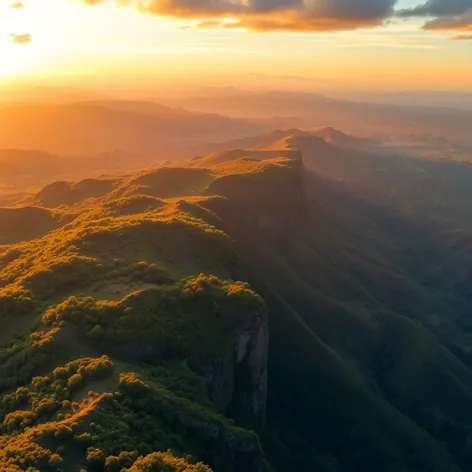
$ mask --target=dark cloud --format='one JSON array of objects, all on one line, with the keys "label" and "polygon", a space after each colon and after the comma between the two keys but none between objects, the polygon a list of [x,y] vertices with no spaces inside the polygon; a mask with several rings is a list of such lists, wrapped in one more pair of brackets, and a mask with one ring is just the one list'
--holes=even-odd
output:
[{"label": "dark cloud", "polygon": [[24,4],[21,2],[17,2],[10,4],[10,8],[13,9],[20,9],[24,8]]},{"label": "dark cloud", "polygon": [[13,42],[17,44],[25,44],[31,42],[31,35],[27,33],[25,34],[17,34],[11,33],[10,36]]},{"label": "dark cloud", "polygon": [[[157,15],[201,20],[198,26],[203,27],[243,27],[259,31],[276,30],[301,31],[333,31],[377,26],[382,24],[393,15],[397,0],[115,0],[118,5],[127,5],[136,7],[140,11]],[[89,4],[99,4],[106,0],[82,0]],[[223,19],[229,16],[235,20],[229,23]]]},{"label": "dark cloud", "polygon": [[468,31],[472,31],[472,0],[428,0],[427,2],[414,8],[399,11],[398,15],[404,17],[425,17],[432,18],[424,23],[424,29],[431,30],[445,30]]},{"label": "dark cloud", "polygon": [[444,30],[467,31],[472,31],[472,9],[462,15],[454,16],[439,17],[429,21],[424,24],[424,29],[433,30]]},{"label": "dark cloud", "polygon": [[442,17],[460,15],[464,14],[468,10],[472,9],[472,0],[429,0],[423,4],[410,9],[406,9],[399,12],[400,16],[423,16]]}]

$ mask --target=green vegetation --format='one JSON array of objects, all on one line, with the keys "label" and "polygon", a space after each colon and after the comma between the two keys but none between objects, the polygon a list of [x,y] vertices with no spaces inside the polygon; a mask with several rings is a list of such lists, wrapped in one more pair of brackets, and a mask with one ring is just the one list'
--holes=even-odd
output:
[{"label": "green vegetation", "polygon": [[[129,372],[118,373],[108,356],[97,358],[81,358],[55,368],[50,376],[33,376],[31,383],[5,395],[0,406],[3,420],[1,427],[0,462],[14,470],[26,470],[25,467],[35,467],[40,470],[55,470],[59,464],[67,470],[112,471],[133,466],[132,470],[142,470],[136,467],[162,466],[164,470],[186,470],[181,468],[186,466],[193,470],[204,472],[211,470],[200,462],[193,465],[192,455],[204,457],[222,470],[226,470],[226,463],[235,451],[227,448],[226,436],[238,439],[242,444],[250,445],[257,454],[258,446],[256,438],[234,425],[216,412],[193,401],[182,399],[166,389],[158,381],[168,368],[161,367],[152,374],[152,381],[146,382],[137,374]],[[186,455],[186,460],[173,457],[171,453],[156,454],[150,451],[166,451],[171,449]],[[169,369],[168,377],[173,375]]]},{"label": "green vegetation", "polygon": [[[222,414],[234,395],[232,366],[235,340],[265,308],[264,302],[245,282],[231,279],[239,268],[239,257],[234,244],[221,228],[222,220],[204,204],[215,199],[207,196],[162,200],[146,195],[117,197],[113,193],[100,200],[87,198],[86,189],[101,190],[91,180],[77,185],[67,184],[68,199],[80,194],[81,210],[74,213],[64,206],[58,212],[58,227],[41,237],[0,247],[0,317],[6,329],[0,335],[0,449],[0,468],[4,470],[169,471],[210,472],[210,464],[215,470],[230,471],[240,462],[255,467],[263,460],[257,435],[237,426]],[[37,195],[50,199],[49,206],[58,207],[64,204],[63,185],[50,187]],[[136,179],[141,185],[161,185],[163,179],[144,175]],[[206,377],[207,372],[222,376],[223,390]]]},{"label": "green vegetation", "polygon": [[[262,301],[244,282],[232,282],[222,281],[216,277],[201,274],[197,277],[187,279],[176,285],[151,288],[135,292],[118,301],[98,301],[91,297],[84,298],[70,297],[60,304],[46,311],[43,317],[44,324],[56,327],[67,321],[80,328],[93,345],[107,349],[117,346],[126,351],[127,355],[154,360],[170,356],[186,358],[196,351],[211,356],[221,356],[231,343],[231,332],[225,322],[225,310],[256,310],[264,306]],[[145,279],[149,282],[149,277],[146,273]]]},{"label": "green vegetation", "polygon": [[169,454],[161,453],[154,453],[138,459],[129,470],[129,472],[205,472],[211,472],[210,468],[200,462],[194,465],[189,464],[184,460],[180,458],[176,458]]},{"label": "green vegetation", "polygon": [[[187,167],[157,169],[121,179],[54,184],[36,195],[36,203],[55,210],[39,209],[48,221],[31,231],[19,220],[5,232],[0,256],[0,469],[5,471],[168,472],[296,472],[399,471],[464,472],[471,470],[472,390],[470,247],[466,205],[461,201],[446,223],[437,219],[445,209],[423,213],[424,205],[413,199],[408,212],[403,198],[396,202],[373,181],[369,186],[353,182],[330,179],[349,162],[335,154],[329,163],[322,157],[324,177],[305,171],[296,148],[310,146],[311,136],[282,136],[248,153],[238,150],[192,160]],[[311,159],[308,166],[315,171],[319,163]],[[270,340],[267,344],[267,307]]]}]

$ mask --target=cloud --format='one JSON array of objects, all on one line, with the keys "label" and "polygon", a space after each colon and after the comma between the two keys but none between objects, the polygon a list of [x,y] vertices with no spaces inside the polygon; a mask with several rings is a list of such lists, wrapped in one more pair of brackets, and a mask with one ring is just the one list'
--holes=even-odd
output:
[{"label": "cloud", "polygon": [[472,34],[459,34],[459,35],[449,38],[451,40],[455,41],[472,40]]},{"label": "cloud", "polygon": [[472,0],[428,0],[423,4],[413,8],[399,11],[398,15],[404,17],[423,17],[432,18],[425,22],[423,28],[427,30],[444,30],[467,31],[472,31]]},{"label": "cloud", "polygon": [[21,2],[20,1],[10,4],[10,8],[13,9],[20,9],[24,8],[24,4]]},{"label": "cloud", "polygon": [[15,34],[11,33],[10,36],[13,42],[17,44],[25,44],[31,42],[31,35],[27,33],[25,34]]},{"label": "cloud", "polygon": [[472,8],[472,0],[428,0],[423,4],[410,9],[405,9],[400,11],[400,15],[405,16],[431,16],[442,17],[460,15]]},{"label": "cloud", "polygon": [[[393,16],[396,0],[114,0],[118,6],[127,5],[133,7],[142,12],[163,16],[197,20],[196,26],[204,28],[214,27],[235,28],[246,28],[258,31],[269,31],[273,30],[317,32],[330,31],[336,31],[378,26]],[[82,0],[86,3],[96,5],[107,0]],[[229,16],[232,20],[228,21]]]}]

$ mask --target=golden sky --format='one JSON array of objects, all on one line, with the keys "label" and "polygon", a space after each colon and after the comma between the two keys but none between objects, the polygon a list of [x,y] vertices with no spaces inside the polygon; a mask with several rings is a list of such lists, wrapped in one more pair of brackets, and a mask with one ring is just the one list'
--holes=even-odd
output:
[{"label": "golden sky", "polygon": [[294,83],[302,84],[303,80],[322,85],[380,88],[472,89],[472,0],[430,0],[426,3],[412,0],[120,0],[120,7],[112,0],[36,0],[17,2],[0,0],[0,78],[31,78],[37,80],[51,80],[72,84],[98,84],[106,87],[126,83],[130,86],[155,81],[185,81],[203,84],[218,80],[236,85],[273,83],[282,77],[295,77]]}]

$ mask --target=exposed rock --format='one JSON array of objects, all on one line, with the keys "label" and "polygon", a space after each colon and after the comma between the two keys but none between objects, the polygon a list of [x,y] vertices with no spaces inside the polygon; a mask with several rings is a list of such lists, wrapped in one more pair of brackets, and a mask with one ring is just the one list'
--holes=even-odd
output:
[{"label": "exposed rock", "polygon": [[248,310],[238,309],[222,311],[221,315],[226,323],[235,333],[232,346],[230,346],[226,357],[217,359],[198,368],[203,375],[211,398],[222,412],[228,412],[228,410],[236,410],[247,418],[251,418],[253,423],[263,423],[265,416],[267,389],[268,324],[266,308],[259,310]]}]

